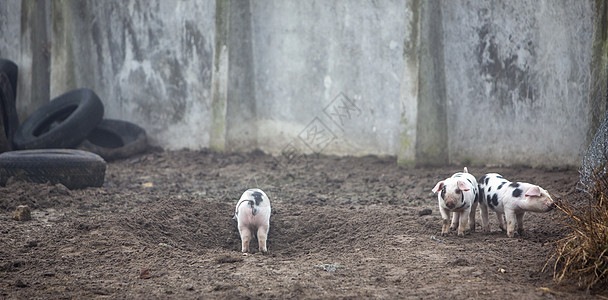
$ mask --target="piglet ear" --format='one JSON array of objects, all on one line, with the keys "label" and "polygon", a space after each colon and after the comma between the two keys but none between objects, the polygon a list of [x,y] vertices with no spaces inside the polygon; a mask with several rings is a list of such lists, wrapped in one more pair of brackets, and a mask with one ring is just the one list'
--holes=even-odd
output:
[{"label": "piglet ear", "polygon": [[539,197],[541,196],[541,192],[539,187],[537,186],[532,186],[525,192],[525,196],[528,197]]},{"label": "piglet ear", "polygon": [[433,189],[432,188],[433,193],[436,193],[442,189],[444,185],[444,181],[441,181],[437,183]]},{"label": "piglet ear", "polygon": [[467,167],[464,167],[464,173],[468,173],[468,171]]},{"label": "piglet ear", "polygon": [[457,183],[459,189],[463,191],[468,191],[470,190],[469,186],[466,185],[464,181],[460,181],[460,179]]}]

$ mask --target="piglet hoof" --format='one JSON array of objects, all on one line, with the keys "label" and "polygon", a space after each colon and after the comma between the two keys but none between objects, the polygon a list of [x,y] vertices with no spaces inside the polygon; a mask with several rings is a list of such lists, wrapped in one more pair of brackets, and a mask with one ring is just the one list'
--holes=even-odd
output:
[{"label": "piglet hoof", "polygon": [[448,233],[447,232],[443,232],[442,231],[441,236],[445,236],[443,237],[448,236]]}]

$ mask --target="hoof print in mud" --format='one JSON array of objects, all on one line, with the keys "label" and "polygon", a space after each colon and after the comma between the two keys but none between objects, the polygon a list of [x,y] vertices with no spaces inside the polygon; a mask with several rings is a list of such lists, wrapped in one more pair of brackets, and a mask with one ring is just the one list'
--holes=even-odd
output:
[{"label": "hoof print in mud", "polygon": [[422,217],[423,216],[431,215],[432,214],[432,210],[430,209],[423,209],[418,212],[418,216]]},{"label": "hoof print in mud", "polygon": [[150,268],[146,266],[140,269],[140,273],[139,278],[142,279],[150,279],[152,276],[150,272]]}]

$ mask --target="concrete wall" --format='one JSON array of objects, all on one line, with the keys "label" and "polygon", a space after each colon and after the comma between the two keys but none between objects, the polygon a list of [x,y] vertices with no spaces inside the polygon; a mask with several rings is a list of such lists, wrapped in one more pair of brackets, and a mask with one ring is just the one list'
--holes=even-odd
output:
[{"label": "concrete wall", "polygon": [[443,6],[445,37],[445,72],[447,87],[448,128],[450,161],[457,162],[471,161],[477,163],[541,165],[577,164],[587,142],[587,132],[590,122],[589,109],[591,57],[593,29],[594,2],[588,1],[521,1],[446,1]]},{"label": "concrete wall", "polygon": [[120,0],[100,1],[53,1],[53,45],[51,71],[51,96],[56,96],[76,87],[87,87],[93,89],[105,104],[105,116],[134,122],[146,129],[153,143],[169,149],[190,148],[201,148],[209,146],[212,65],[214,49],[215,2],[207,1],[124,1]]},{"label": "concrete wall", "polygon": [[576,166],[598,124],[597,120],[606,109],[606,39],[600,33],[606,29],[606,1],[420,1],[412,1],[411,11],[418,14],[418,36],[409,39],[417,44],[404,54],[407,59],[403,78],[401,146],[398,153],[401,162],[408,164],[441,165],[447,163],[471,165],[487,165]]},{"label": "concrete wall", "polygon": [[10,0],[0,3],[0,56],[14,59],[20,66],[19,113],[24,117],[46,100],[78,86],[94,89],[104,101],[106,117],[127,120],[146,128],[153,144],[169,149],[209,147],[229,151],[249,151],[257,148],[273,154],[319,153],[361,155],[368,154],[395,155],[405,165],[441,165],[445,164],[563,166],[577,165],[606,108],[606,1],[442,1],[438,0],[364,1],[274,1],[270,0],[162,1],[114,0],[100,1],[55,0],[51,1]]},{"label": "concrete wall", "polygon": [[406,32],[404,24],[406,9],[405,1],[286,1],[253,1],[252,12],[254,33],[255,89],[258,118],[258,146],[265,151],[274,152],[292,142],[301,152],[313,152],[362,154],[369,153],[395,155],[399,145],[398,134],[400,86],[403,67],[403,48]]}]

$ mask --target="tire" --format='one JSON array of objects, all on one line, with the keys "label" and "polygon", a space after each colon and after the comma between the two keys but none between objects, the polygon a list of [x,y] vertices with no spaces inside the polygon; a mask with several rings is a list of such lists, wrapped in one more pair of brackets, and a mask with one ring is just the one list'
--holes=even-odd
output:
[{"label": "tire", "polygon": [[86,151],[71,149],[40,149],[36,150],[29,150],[13,151],[0,154],[0,185],[5,186],[9,178],[13,177],[17,180],[39,183],[44,183],[49,182],[53,184],[61,183],[70,189],[79,189],[89,187],[102,187],[104,180],[106,167],[106,163],[100,156]]},{"label": "tire", "polygon": [[13,141],[16,149],[38,149],[61,148],[74,148],[80,144],[97,125],[102,120],[104,108],[102,103],[96,94],[92,91],[88,89],[77,89],[59,96],[41,107],[26,119],[16,131]]},{"label": "tire", "polygon": [[0,118],[2,130],[0,134],[4,134],[3,144],[0,148],[0,152],[8,151],[12,150],[13,137],[19,125],[18,117],[16,109],[16,100],[18,71],[18,66],[10,60],[0,59]]},{"label": "tire", "polygon": [[82,143],[79,148],[98,154],[107,161],[129,157],[142,152],[148,148],[146,132],[140,127],[132,123],[120,120],[104,119],[97,126]]},{"label": "tire", "polygon": [[11,146],[4,132],[4,128],[2,112],[0,109],[0,153],[6,152],[11,150]]}]

